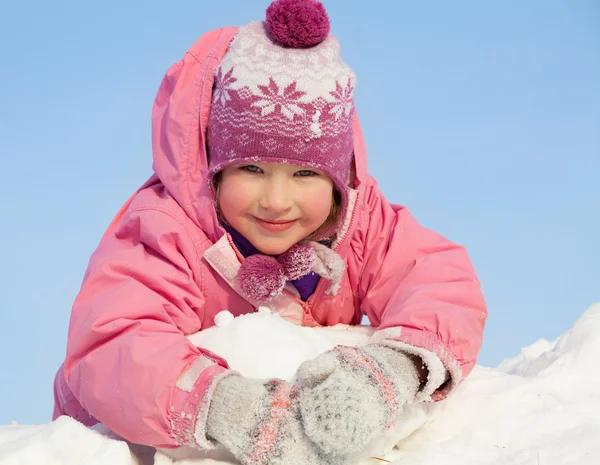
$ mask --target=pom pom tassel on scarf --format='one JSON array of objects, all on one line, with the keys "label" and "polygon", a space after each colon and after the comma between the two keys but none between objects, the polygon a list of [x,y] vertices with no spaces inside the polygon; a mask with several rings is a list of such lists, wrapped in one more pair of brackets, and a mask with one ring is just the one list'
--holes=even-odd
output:
[{"label": "pom pom tassel on scarf", "polygon": [[338,254],[326,246],[316,242],[292,246],[286,253],[276,257],[259,254],[252,255],[243,261],[237,276],[237,283],[244,297],[259,303],[269,303],[280,295],[287,281],[297,280],[311,272],[315,273],[331,282],[327,293],[334,296],[338,291],[345,268],[345,262]]}]

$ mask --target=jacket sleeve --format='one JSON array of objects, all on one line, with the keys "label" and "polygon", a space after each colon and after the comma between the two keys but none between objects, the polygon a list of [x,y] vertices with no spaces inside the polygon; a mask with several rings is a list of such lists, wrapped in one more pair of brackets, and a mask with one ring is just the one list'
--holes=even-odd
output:
[{"label": "jacket sleeve", "polygon": [[186,229],[186,224],[167,211],[141,208],[127,213],[114,233],[104,237],[90,261],[82,287],[74,303],[69,330],[65,374],[68,385],[85,409],[109,428],[129,441],[141,444],[164,447],[187,445],[208,448],[212,446],[203,434],[209,398],[217,379],[228,372],[226,362],[215,355],[191,344],[185,336],[201,329],[204,301],[203,293],[199,287],[203,277],[193,275],[202,267],[189,265],[201,257],[199,250],[206,238],[193,239]]},{"label": "jacket sleeve", "polygon": [[487,310],[478,280],[464,248],[419,225],[406,208],[388,203],[372,178],[366,189],[366,224],[362,226],[363,259],[360,283],[361,310],[377,328],[374,338],[421,357],[427,366],[429,373],[426,385],[420,394],[421,400],[440,400],[474,368],[481,345]]}]

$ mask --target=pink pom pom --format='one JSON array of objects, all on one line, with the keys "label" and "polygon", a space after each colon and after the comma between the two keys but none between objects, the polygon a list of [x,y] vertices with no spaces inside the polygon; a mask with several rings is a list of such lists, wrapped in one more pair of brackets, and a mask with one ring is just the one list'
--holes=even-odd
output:
[{"label": "pink pom pom", "polygon": [[240,288],[246,298],[263,303],[268,303],[280,294],[285,284],[286,280],[282,266],[273,257],[257,254],[246,258],[242,264],[238,273],[237,278]]},{"label": "pink pom pom", "polygon": [[279,256],[277,260],[283,267],[285,274],[289,280],[296,280],[309,273],[312,269],[316,259],[316,255],[314,249],[307,244],[293,246],[283,254]]},{"label": "pink pom pom", "polygon": [[282,45],[294,48],[307,48],[318,44],[326,38],[330,29],[330,20],[323,5],[318,0],[275,0],[266,10],[266,23],[271,37]]}]

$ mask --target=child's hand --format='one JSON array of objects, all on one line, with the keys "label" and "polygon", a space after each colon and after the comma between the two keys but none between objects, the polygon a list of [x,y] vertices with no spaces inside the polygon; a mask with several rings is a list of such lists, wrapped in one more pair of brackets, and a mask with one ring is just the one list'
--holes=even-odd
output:
[{"label": "child's hand", "polygon": [[391,348],[373,344],[360,348],[339,346],[300,366],[297,374],[299,390],[298,398],[304,431],[326,454],[345,455],[364,449],[372,439],[379,436],[389,427],[393,426],[405,403],[413,400],[419,388],[419,377],[414,361],[409,355]]},{"label": "child's hand", "polygon": [[209,436],[226,447],[243,465],[324,465],[342,463],[320,456],[321,451],[306,435],[300,423],[296,392],[293,385],[283,380],[259,381],[232,374],[220,381],[216,387],[210,407],[206,427]]}]

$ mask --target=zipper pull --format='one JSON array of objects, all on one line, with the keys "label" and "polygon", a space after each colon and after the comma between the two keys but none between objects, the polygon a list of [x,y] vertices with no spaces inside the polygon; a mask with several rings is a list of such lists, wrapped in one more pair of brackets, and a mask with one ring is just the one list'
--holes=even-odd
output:
[{"label": "zipper pull", "polygon": [[309,303],[307,302],[303,302],[302,300],[303,316],[302,325],[308,327],[318,327],[322,326],[318,324],[312,315],[311,307]]}]

